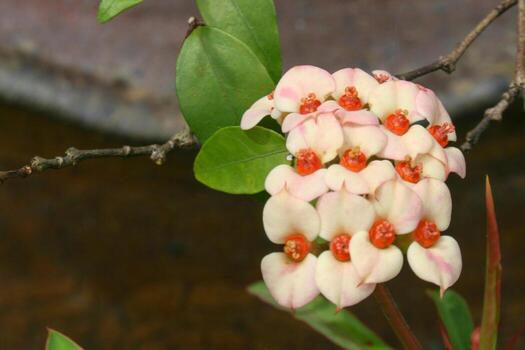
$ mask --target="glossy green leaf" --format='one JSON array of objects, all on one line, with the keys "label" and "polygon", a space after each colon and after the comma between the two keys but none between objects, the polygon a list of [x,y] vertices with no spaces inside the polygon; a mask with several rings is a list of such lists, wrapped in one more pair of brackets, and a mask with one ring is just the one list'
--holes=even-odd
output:
[{"label": "glossy green leaf", "polygon": [[52,329],[48,329],[48,336],[46,344],[46,350],[82,350],[82,348],[72,340],[66,336]]},{"label": "glossy green leaf", "polygon": [[275,82],[279,81],[282,71],[282,63],[275,7],[272,0],[197,0],[197,4],[201,14],[206,24],[216,27],[234,36],[248,45],[264,65]]},{"label": "glossy green leaf", "polygon": [[486,259],[485,281],[482,320],[480,330],[480,343],[479,350],[492,350],[496,349],[500,316],[501,292],[501,257],[499,233],[493,197],[491,188],[488,176],[487,175],[485,190],[486,204],[487,226]]},{"label": "glossy green leaf", "polygon": [[124,11],[141,3],[144,0],[101,0],[99,6],[98,10],[97,19],[100,23],[104,23],[112,19]]},{"label": "glossy green leaf", "polygon": [[[350,312],[346,310],[336,311],[336,306],[321,297],[318,297],[310,303],[302,308],[295,310],[291,315],[304,322],[336,344],[344,349],[351,350],[386,350],[391,348],[384,343],[377,335],[360,321]],[[260,281],[253,284],[248,287],[248,292],[258,297],[265,302],[281,310],[286,310],[279,306],[273,299],[264,283]]]},{"label": "glossy green leaf", "polygon": [[185,41],[177,61],[176,78],[176,89],[181,110],[192,131],[202,143],[218,129],[226,126],[239,125],[242,115],[256,100],[272,91],[274,87],[273,82],[264,66],[250,49],[243,43],[231,35],[218,29],[206,26],[198,26]]},{"label": "glossy green leaf", "polygon": [[472,331],[474,330],[474,326],[471,314],[468,305],[462,296],[450,289],[445,292],[443,298],[440,297],[439,290],[430,290],[426,292],[434,302],[437,308],[439,316],[444,325],[449,339],[454,350],[469,350]]},{"label": "glossy green leaf", "polygon": [[194,170],[196,178],[205,185],[220,191],[236,194],[254,194],[263,190],[265,178],[271,169],[280,164],[288,163],[284,137],[276,132],[260,127],[256,127],[250,130],[245,131],[235,126],[221,129],[212,136],[202,147],[195,161]]}]

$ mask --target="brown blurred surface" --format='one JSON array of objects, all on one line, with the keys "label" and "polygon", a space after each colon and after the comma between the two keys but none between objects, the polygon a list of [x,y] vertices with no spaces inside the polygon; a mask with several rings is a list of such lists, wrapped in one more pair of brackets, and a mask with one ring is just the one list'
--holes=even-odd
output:
[{"label": "brown blurred surface", "polygon": [[[262,230],[261,215],[262,204],[248,198],[225,195],[206,189],[193,179],[191,169],[194,151],[171,153],[166,166],[156,166],[146,159],[88,161],[75,168],[51,171],[23,180],[10,181],[0,187],[0,203],[4,204],[0,216],[0,335],[0,349],[43,349],[46,325],[65,332],[89,349],[331,349],[336,347],[285,313],[271,309],[246,293],[244,286],[260,278],[259,262],[263,255],[275,249],[267,240]],[[484,243],[483,174],[491,173],[502,237],[504,272],[501,339],[506,339],[523,320],[525,310],[523,269],[525,187],[525,120],[515,111],[514,118],[507,117],[501,125],[494,125],[468,158],[468,177],[464,182],[454,177],[450,182],[454,199],[453,221],[449,233],[455,235],[460,242],[464,256],[464,273],[455,288],[467,296],[479,321],[484,262]],[[36,152],[42,156],[59,155],[66,147],[106,147],[120,145],[127,142],[46,120],[4,105],[0,112],[0,154],[0,166],[4,169],[22,165]],[[423,291],[431,285],[418,281],[405,265],[402,275],[389,284],[408,320],[425,343],[425,349],[439,349],[439,338],[434,309]],[[389,342],[397,344],[371,297],[353,310]],[[460,134],[469,126],[459,125]]]}]

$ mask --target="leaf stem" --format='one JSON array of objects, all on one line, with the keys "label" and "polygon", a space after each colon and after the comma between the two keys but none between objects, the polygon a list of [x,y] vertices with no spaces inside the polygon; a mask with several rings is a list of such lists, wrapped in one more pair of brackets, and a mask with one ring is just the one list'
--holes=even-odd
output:
[{"label": "leaf stem", "polygon": [[404,317],[397,306],[390,292],[386,286],[382,284],[378,284],[374,293],[375,298],[387,320],[405,349],[410,350],[422,350],[422,347],[408,325]]}]

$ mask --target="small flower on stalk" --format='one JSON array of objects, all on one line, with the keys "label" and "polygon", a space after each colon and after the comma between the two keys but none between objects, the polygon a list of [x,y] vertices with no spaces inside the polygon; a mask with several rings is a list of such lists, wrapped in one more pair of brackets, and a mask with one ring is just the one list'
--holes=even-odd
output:
[{"label": "small flower on stalk", "polygon": [[362,197],[341,190],[337,192],[330,192],[322,196],[319,200],[317,206],[321,221],[320,237],[330,242],[330,249],[324,252],[319,256],[316,271],[316,281],[319,289],[323,295],[340,309],[358,303],[370,295],[375,288],[375,284],[361,284],[362,280],[354,266],[354,259],[350,252],[353,242],[354,235],[368,229],[372,223],[375,215],[373,207],[369,201]]},{"label": "small flower on stalk", "polygon": [[363,283],[382,283],[394,278],[401,270],[403,263],[402,251],[394,244],[397,235],[406,234],[414,230],[420,219],[421,207],[421,202],[418,196],[401,182],[396,180],[392,180],[383,184],[377,189],[374,204],[375,211],[374,222],[368,230],[356,234],[350,246],[350,253],[354,258],[354,265]]},{"label": "small flower on stalk", "polygon": [[295,169],[288,165],[279,165],[273,169],[266,178],[265,183],[265,190],[271,195],[276,195],[284,189],[294,196],[305,201],[312,201],[328,191],[328,187],[325,181],[325,178],[327,169],[319,169],[307,175],[300,175]]},{"label": "small flower on stalk", "polygon": [[416,275],[423,280],[439,285],[442,295],[445,290],[456,282],[461,272],[462,264],[461,254],[458,243],[451,236],[442,236],[441,233],[447,229],[450,223],[452,204],[450,192],[443,182],[432,179],[425,179],[413,187],[414,192],[418,195],[422,203],[422,213],[421,220],[412,234],[414,241],[409,247],[407,254],[407,261]]},{"label": "small flower on stalk", "polygon": [[321,104],[332,94],[335,89],[335,82],[330,73],[320,68],[307,65],[293,67],[287,71],[283,76],[277,85],[274,94],[274,100],[275,106],[278,110],[289,114],[285,116],[282,126],[282,131],[286,133],[310,118],[315,117]]},{"label": "small flower on stalk", "polygon": [[263,211],[263,222],[265,231],[269,239],[274,243],[284,245],[283,252],[270,253],[263,258],[261,264],[262,276],[270,292],[276,301],[282,306],[294,309],[303,306],[308,303],[320,293],[315,281],[315,273],[317,258],[310,253],[311,243],[316,237],[319,231],[320,225],[319,215],[313,206],[307,202],[297,199],[284,190],[268,200]]}]

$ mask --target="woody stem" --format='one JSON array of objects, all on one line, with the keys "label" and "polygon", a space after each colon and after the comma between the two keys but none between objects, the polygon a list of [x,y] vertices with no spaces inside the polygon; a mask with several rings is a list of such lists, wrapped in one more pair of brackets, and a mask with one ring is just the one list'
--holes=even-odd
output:
[{"label": "woody stem", "polygon": [[390,292],[386,286],[382,284],[378,284],[374,293],[375,298],[387,320],[401,343],[406,350],[422,350],[421,345],[408,325],[404,317],[397,306]]}]

